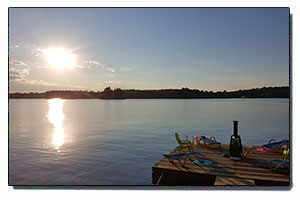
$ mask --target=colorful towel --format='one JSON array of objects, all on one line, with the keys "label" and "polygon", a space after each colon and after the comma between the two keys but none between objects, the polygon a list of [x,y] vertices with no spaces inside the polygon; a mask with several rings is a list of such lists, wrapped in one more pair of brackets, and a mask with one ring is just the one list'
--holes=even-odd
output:
[{"label": "colorful towel", "polygon": [[212,161],[208,160],[195,160],[192,162],[198,165],[203,165],[207,166],[212,164]]},{"label": "colorful towel", "polygon": [[258,148],[255,150],[259,151],[264,152],[271,152],[273,151],[269,149]]}]

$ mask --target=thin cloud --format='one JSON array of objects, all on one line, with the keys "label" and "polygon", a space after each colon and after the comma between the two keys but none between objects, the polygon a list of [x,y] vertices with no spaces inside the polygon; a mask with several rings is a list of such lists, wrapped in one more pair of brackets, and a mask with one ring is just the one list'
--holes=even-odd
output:
[{"label": "thin cloud", "polygon": [[11,49],[15,48],[19,48],[21,46],[19,45],[14,45],[10,46]]},{"label": "thin cloud", "polygon": [[116,70],[110,67],[107,67],[106,70],[111,72],[114,73],[115,71]]},{"label": "thin cloud", "polygon": [[129,71],[133,70],[129,67],[125,66],[122,66],[118,68],[122,71]]},{"label": "thin cloud", "polygon": [[[113,85],[117,84],[121,84],[123,82],[121,81],[106,81],[103,83],[108,84],[113,84]],[[102,83],[98,83],[97,85],[102,85]]]},{"label": "thin cloud", "polygon": [[23,79],[23,78],[20,74],[16,73],[10,73],[9,76],[9,81],[15,81],[16,82],[24,80]]},{"label": "thin cloud", "polygon": [[14,49],[15,48],[19,48],[21,46],[17,44],[15,45],[9,45],[9,48]]},{"label": "thin cloud", "polygon": [[30,69],[29,71],[29,69],[25,69],[17,70],[13,68],[9,70],[9,80],[12,81],[24,81],[25,79],[24,77],[29,74]]},{"label": "thin cloud", "polygon": [[78,65],[74,65],[75,68],[83,68],[81,69],[87,68],[91,68],[88,66]]},{"label": "thin cloud", "polygon": [[37,47],[33,47],[31,50],[31,54],[35,56],[39,56],[43,53],[43,49]]},{"label": "thin cloud", "polygon": [[49,82],[46,82],[42,80],[26,80],[25,78],[24,83],[25,84],[34,85],[49,86],[58,86],[58,84]]},{"label": "thin cloud", "polygon": [[92,61],[82,61],[89,64],[100,65],[101,63],[100,62],[91,60]]},{"label": "thin cloud", "polygon": [[66,88],[78,89],[82,89],[82,87],[80,86],[75,86],[65,85],[49,82],[48,82],[41,80],[27,80],[25,79],[23,83],[24,84],[35,86],[40,86],[53,87],[60,88],[64,88],[68,87]]},{"label": "thin cloud", "polygon": [[30,70],[29,68],[25,68],[21,69],[10,68],[9,71],[9,80],[11,84],[15,84],[22,85],[28,87],[26,86],[49,87],[53,89],[59,89],[57,88],[63,89],[67,88],[72,89],[81,89],[84,87],[72,85],[74,86],[68,85],[58,84],[56,83],[48,82],[41,80],[30,80],[25,77],[29,74]]},{"label": "thin cloud", "polygon": [[26,66],[28,65],[24,62],[15,60],[10,60],[9,64],[19,66]]},{"label": "thin cloud", "polygon": [[30,80],[26,79],[23,77],[19,76],[15,73],[11,73],[13,74],[10,74],[10,81],[17,82],[18,82],[18,84],[34,86],[41,86],[46,87],[59,88],[63,89],[67,88],[72,89],[80,89],[84,88],[80,86],[75,86],[65,85],[49,82],[48,82],[41,80]]},{"label": "thin cloud", "polygon": [[40,86],[51,87],[55,89],[67,89],[65,88],[74,89],[80,89],[84,88],[80,86],[75,86],[65,85],[54,83],[48,82],[41,80],[25,80],[21,83],[24,84],[34,86]]},{"label": "thin cloud", "polygon": [[100,61],[90,60],[88,61],[83,61],[83,62],[93,65],[99,66],[103,69],[112,73],[115,73],[116,70],[112,67],[107,65],[107,64],[99,62]]},{"label": "thin cloud", "polygon": [[116,74],[110,73],[105,75],[108,77],[112,77],[111,78],[115,77],[115,75]]},{"label": "thin cloud", "polygon": [[106,66],[102,66],[103,69],[113,73],[115,72],[115,69],[111,67],[109,67],[105,65]]}]

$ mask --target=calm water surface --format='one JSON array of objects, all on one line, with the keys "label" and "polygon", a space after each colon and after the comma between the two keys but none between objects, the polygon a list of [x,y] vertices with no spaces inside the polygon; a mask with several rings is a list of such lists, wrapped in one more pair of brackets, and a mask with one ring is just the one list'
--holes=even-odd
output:
[{"label": "calm water surface", "polygon": [[229,138],[232,133],[232,120],[239,120],[239,134],[241,135],[243,144],[258,145],[266,143],[269,139],[273,138],[277,140],[288,139],[289,133],[289,99],[229,99],[155,100],[64,100],[57,99],[47,100],[21,100],[9,100],[9,183],[15,185],[147,185],[151,185],[151,166],[161,159],[163,153],[168,153],[176,147],[177,143],[174,136],[174,132],[178,132],[182,138],[198,135],[214,136],[222,143],[229,143]]}]

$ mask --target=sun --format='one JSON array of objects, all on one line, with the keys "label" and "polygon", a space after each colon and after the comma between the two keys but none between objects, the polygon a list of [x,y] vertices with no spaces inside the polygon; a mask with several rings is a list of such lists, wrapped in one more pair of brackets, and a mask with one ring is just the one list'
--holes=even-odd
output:
[{"label": "sun", "polygon": [[45,56],[47,61],[52,67],[59,68],[72,68],[76,63],[76,56],[68,51],[62,48],[51,48],[49,49],[45,49],[43,52]]}]

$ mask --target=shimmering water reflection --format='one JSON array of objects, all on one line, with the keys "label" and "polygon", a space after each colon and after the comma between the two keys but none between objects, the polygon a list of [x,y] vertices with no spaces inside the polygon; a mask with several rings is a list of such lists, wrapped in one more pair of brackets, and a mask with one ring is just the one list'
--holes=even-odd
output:
[{"label": "shimmering water reflection", "polygon": [[63,110],[63,108],[65,100],[61,99],[52,99],[48,100],[49,107],[47,117],[48,121],[54,126],[53,134],[53,138],[52,142],[55,149],[57,149],[58,152],[60,152],[60,146],[63,145],[64,141],[64,126],[65,116]]}]

